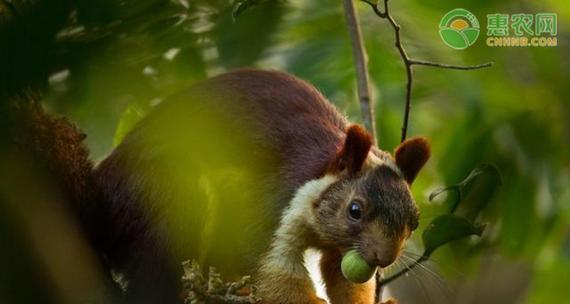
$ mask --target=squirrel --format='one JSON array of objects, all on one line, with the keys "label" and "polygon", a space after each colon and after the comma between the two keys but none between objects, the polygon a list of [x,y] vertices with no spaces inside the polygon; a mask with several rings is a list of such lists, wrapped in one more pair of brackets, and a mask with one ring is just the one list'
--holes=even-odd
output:
[{"label": "squirrel", "polygon": [[[90,172],[89,178],[93,191],[87,199],[95,216],[87,220],[87,230],[106,267],[122,278],[127,303],[182,303],[180,261],[194,257],[204,266],[216,266],[223,275],[234,276],[252,274],[258,297],[265,303],[302,304],[327,303],[318,297],[304,264],[303,254],[309,247],[321,251],[320,267],[329,303],[374,303],[375,279],[359,284],[349,282],[341,273],[340,261],[344,253],[355,248],[368,264],[383,267],[390,265],[398,256],[405,241],[418,225],[419,213],[409,188],[431,154],[427,139],[419,137],[409,139],[400,144],[392,155],[374,146],[371,135],[361,126],[351,123],[312,85],[284,72],[249,69],[240,69],[205,80],[165,100],[137,124],[116,148]],[[87,218],[81,204],[77,204],[81,218]]]}]

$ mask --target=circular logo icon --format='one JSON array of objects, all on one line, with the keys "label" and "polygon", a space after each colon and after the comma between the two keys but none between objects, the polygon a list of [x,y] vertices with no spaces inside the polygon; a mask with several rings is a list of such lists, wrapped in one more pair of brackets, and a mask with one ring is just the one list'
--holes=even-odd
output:
[{"label": "circular logo icon", "polygon": [[462,50],[474,44],[478,37],[480,32],[480,28],[479,23],[475,15],[465,9],[457,8],[447,13],[442,19],[439,25],[439,33],[444,43],[453,49]]}]

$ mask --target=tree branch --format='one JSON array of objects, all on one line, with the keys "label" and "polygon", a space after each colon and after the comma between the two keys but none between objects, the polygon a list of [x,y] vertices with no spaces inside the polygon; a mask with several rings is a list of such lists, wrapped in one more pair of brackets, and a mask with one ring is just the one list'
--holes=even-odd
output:
[{"label": "tree branch", "polygon": [[401,42],[400,31],[400,26],[395,20],[390,13],[388,2],[388,0],[384,0],[384,9],[385,19],[387,19],[394,30],[395,40],[395,45],[399,52],[402,60],[405,66],[407,80],[406,87],[405,107],[403,123],[402,128],[401,143],[405,140],[407,134],[407,130],[409,118],[409,114],[411,109],[411,99],[413,79],[412,68],[411,61],[404,48]]},{"label": "tree branch", "polygon": [[376,145],[376,133],[375,126],[374,103],[370,89],[370,81],[367,66],[368,59],[364,45],[360,28],[354,5],[353,0],[344,0],[344,9],[348,30],[351,40],[353,55],[356,71],[357,84],[359,101],[365,127],[372,135],[374,144]]},{"label": "tree branch", "polygon": [[466,66],[458,65],[454,65],[442,63],[438,63],[429,61],[417,60],[411,59],[409,64],[416,65],[421,65],[425,66],[441,68],[445,69],[464,70],[475,70],[490,67],[494,64],[492,62],[488,62],[483,64]]},{"label": "tree branch", "polygon": [[376,15],[382,18],[386,18],[386,14],[385,12],[381,12],[377,4],[366,0],[360,0],[367,4],[372,8]]},{"label": "tree branch", "polygon": [[[397,48],[405,67],[407,79],[404,116],[401,131],[401,143],[407,138],[407,132],[409,121],[409,117],[411,109],[411,101],[413,78],[412,66],[419,65],[445,69],[464,70],[473,70],[491,67],[493,63],[490,62],[478,65],[466,66],[454,65],[421,60],[416,60],[409,57],[401,42],[400,31],[400,27],[391,14],[388,2],[390,0],[380,0],[376,3],[374,3],[369,0],[360,0],[372,8],[375,14],[382,19],[387,19],[394,31],[395,39],[395,47]],[[384,5],[384,12],[381,11],[378,6],[380,1],[383,1]]]}]

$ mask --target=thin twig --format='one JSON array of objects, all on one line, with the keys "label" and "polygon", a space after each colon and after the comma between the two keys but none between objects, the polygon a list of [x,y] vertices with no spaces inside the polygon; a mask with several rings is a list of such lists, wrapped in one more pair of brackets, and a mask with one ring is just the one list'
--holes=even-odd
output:
[{"label": "thin twig", "polygon": [[376,15],[377,15],[382,18],[384,18],[386,17],[386,13],[385,12],[381,12],[377,4],[366,0],[360,0],[367,4],[372,8]]},{"label": "thin twig", "polygon": [[375,116],[374,113],[374,102],[371,94],[370,85],[370,80],[367,67],[368,58],[365,50],[357,15],[355,11],[353,0],[344,0],[344,9],[348,30],[351,40],[353,55],[356,71],[357,84],[359,101],[365,127],[372,135],[374,144],[376,144]]},{"label": "thin twig", "polygon": [[[485,68],[492,66],[492,62],[476,65],[468,66],[454,65],[421,60],[417,60],[410,58],[401,42],[400,30],[400,26],[391,15],[388,3],[389,0],[379,0],[375,3],[374,3],[369,0],[360,0],[373,8],[374,14],[383,19],[387,19],[394,31],[395,39],[395,45],[405,66],[407,82],[406,83],[406,94],[404,116],[401,131],[401,143],[407,138],[407,132],[409,121],[409,117],[411,109],[411,101],[413,78],[413,72],[412,67],[415,65],[419,65],[446,69],[463,70],[473,70]],[[384,5],[384,11],[382,12],[379,7],[379,1],[383,1]]]},{"label": "thin twig", "polygon": [[[207,277],[204,275],[199,264],[194,260],[190,261],[185,261],[182,263],[183,269],[182,283],[186,294],[185,303],[221,303],[244,304],[253,304],[261,301],[254,295],[255,290],[251,282],[251,276],[243,276],[239,281],[233,282],[226,282],[222,280],[221,276],[214,268],[210,267]],[[245,289],[249,289],[249,294],[240,294],[240,290]]]},{"label": "thin twig", "polygon": [[483,64],[467,66],[460,65],[456,65],[441,63],[439,63],[428,61],[419,60],[411,59],[409,64],[416,65],[421,65],[425,66],[441,68],[445,69],[464,70],[475,70],[490,67],[493,65],[493,62],[488,62]]},{"label": "thin twig", "polygon": [[384,278],[384,273],[382,269],[380,268],[379,267],[375,275],[376,286],[375,291],[375,298],[374,303],[382,303],[383,288],[381,284]]},{"label": "thin twig", "polygon": [[401,42],[400,31],[400,26],[395,20],[390,13],[388,2],[388,0],[384,0],[384,9],[385,17],[389,22],[394,29],[395,41],[395,45],[399,52],[403,62],[405,66],[407,82],[406,85],[406,92],[405,107],[403,123],[402,128],[401,143],[405,140],[407,134],[407,130],[409,118],[409,114],[411,109],[411,104],[412,84],[413,80],[412,73],[412,66],[410,63],[410,59],[405,50]]}]

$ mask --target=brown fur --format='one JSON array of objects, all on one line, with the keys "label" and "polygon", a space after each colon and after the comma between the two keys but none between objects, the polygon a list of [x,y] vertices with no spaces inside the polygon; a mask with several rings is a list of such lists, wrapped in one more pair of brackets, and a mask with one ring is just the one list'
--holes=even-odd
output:
[{"label": "brown fur", "polygon": [[[79,231],[88,240],[103,271],[107,270],[101,247],[103,236],[101,232],[106,225],[97,201],[97,188],[94,182],[94,170],[87,146],[83,140],[87,137],[75,124],[63,117],[57,117],[47,112],[40,103],[41,97],[35,92],[26,92],[12,98],[5,106],[6,115],[3,115],[6,134],[7,143],[0,146],[15,154],[20,162],[18,166],[24,166],[43,180],[59,197],[66,213],[73,217],[71,221],[79,224]],[[113,282],[109,273],[107,273],[106,282],[115,293],[119,288]]]},{"label": "brown fur", "polygon": [[331,169],[331,173],[347,170],[350,174],[354,174],[360,171],[367,157],[372,145],[372,137],[364,128],[358,125],[351,125],[346,132],[346,136],[345,143],[337,156],[338,160],[332,163],[336,166]]},{"label": "brown fur", "polygon": [[95,239],[97,231],[95,196],[96,191],[93,182],[93,165],[90,159],[89,151],[84,142],[86,135],[67,119],[62,117],[57,118],[49,114],[41,107],[39,94],[28,92],[12,99],[9,106],[9,135],[17,150],[23,157],[28,159],[31,166],[35,166],[42,171],[46,171],[58,189],[64,196],[73,212],[79,216],[80,222],[88,232],[88,237]]},{"label": "brown fur", "polygon": [[[417,225],[419,214],[406,183],[394,172],[387,166],[382,165],[378,167],[361,172],[357,176],[343,175],[322,194],[320,200],[313,205],[317,224],[314,228],[320,237],[319,247],[325,249],[332,247],[341,250],[346,250],[356,245],[369,263],[383,266],[387,266],[397,257],[404,242]],[[361,222],[355,223],[347,219],[347,209],[352,199],[356,199],[363,205],[363,218]]]},{"label": "brown fur", "polygon": [[421,169],[429,158],[431,153],[429,144],[425,138],[419,137],[415,137],[406,140],[397,147],[394,153],[396,161],[396,163],[403,173],[407,182],[411,184]]},{"label": "brown fur", "polygon": [[277,303],[288,304],[328,304],[325,300],[317,297],[315,291],[312,281],[305,276],[301,277],[295,277],[277,274],[266,280],[269,280],[261,284],[257,284],[258,288],[258,294],[261,295],[262,304],[273,304]]},{"label": "brown fur", "polygon": [[76,202],[83,202],[90,194],[88,184],[92,174],[93,166],[89,158],[89,152],[82,140],[87,136],[68,120],[64,118],[55,118],[47,114],[36,100],[40,98],[31,92],[15,98],[11,101],[12,105],[10,110],[11,128],[11,137],[20,151],[35,160],[37,164],[44,166],[52,172],[62,185],[62,189],[67,193],[68,198]]}]

